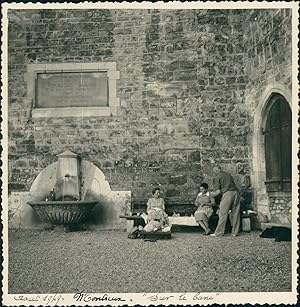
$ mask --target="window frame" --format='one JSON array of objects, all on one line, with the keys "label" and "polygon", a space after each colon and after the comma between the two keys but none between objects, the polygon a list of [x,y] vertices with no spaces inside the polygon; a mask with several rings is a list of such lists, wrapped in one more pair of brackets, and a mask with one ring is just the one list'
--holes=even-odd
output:
[{"label": "window frame", "polygon": [[[51,117],[69,117],[102,116],[113,116],[117,114],[117,110],[120,105],[120,101],[117,95],[117,81],[120,77],[120,74],[116,67],[116,62],[93,62],[89,63],[70,63],[48,64],[28,64],[26,77],[27,85],[27,98],[30,100],[32,109],[32,118]],[[38,73],[73,72],[90,72],[103,71],[107,72],[108,82],[108,106],[97,106],[67,107],[45,108],[35,108],[36,94],[36,79]]]}]

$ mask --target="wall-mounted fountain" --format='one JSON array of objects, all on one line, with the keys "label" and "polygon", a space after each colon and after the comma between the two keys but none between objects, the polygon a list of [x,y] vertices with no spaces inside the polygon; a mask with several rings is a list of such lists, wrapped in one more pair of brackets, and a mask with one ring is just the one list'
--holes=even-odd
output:
[{"label": "wall-mounted fountain", "polygon": [[[78,155],[70,151],[67,151],[58,155],[58,163],[47,172],[46,170],[41,178],[37,178],[31,189],[31,193],[34,197],[28,203],[34,210],[42,221],[55,225],[63,225],[67,232],[71,226],[85,222],[90,213],[93,208],[99,201],[97,194],[90,193],[90,189],[84,184],[82,176],[80,159],[79,159]],[[49,191],[49,186],[53,186]],[[56,177],[54,175],[56,169]],[[43,177],[45,182],[43,183]]]}]

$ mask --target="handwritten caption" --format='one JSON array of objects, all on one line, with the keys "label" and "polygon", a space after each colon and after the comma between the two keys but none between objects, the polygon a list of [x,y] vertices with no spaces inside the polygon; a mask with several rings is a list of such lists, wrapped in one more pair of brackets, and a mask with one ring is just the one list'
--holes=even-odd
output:
[{"label": "handwritten caption", "polygon": [[49,305],[51,304],[56,305],[57,305],[61,302],[64,301],[63,295],[59,294],[48,295],[44,295],[40,294],[41,295],[15,295],[14,298],[15,301],[19,301],[24,303],[26,302],[31,303],[35,302],[40,303],[45,303]]},{"label": "handwritten caption", "polygon": [[[24,303],[27,302],[31,304],[35,302],[39,304],[41,303],[45,303],[49,305],[57,305],[65,299],[63,295],[56,294],[52,295],[45,295],[39,294],[41,295],[15,295],[13,300]],[[86,302],[105,301],[114,302],[112,301],[120,302],[124,302],[127,300],[119,296],[111,296],[107,294],[101,294],[101,295],[85,293],[77,293],[73,295],[72,299],[76,301],[77,302]]]},{"label": "handwritten caption", "polygon": [[169,294],[171,295],[161,293],[151,294],[144,293],[143,296],[144,297],[148,300],[153,302],[160,301],[160,302],[165,301],[171,300],[186,301],[212,301],[216,299],[216,297],[218,297],[220,293],[206,294],[202,294],[199,292],[195,293],[197,294],[192,293],[188,293],[184,292],[185,293],[177,294]]},{"label": "handwritten caption", "polygon": [[[178,294],[169,293],[171,294],[163,293],[144,293],[133,298],[126,296],[119,295],[115,294],[111,295],[105,293],[103,294],[75,293],[77,294],[72,295],[72,299],[77,302],[87,303],[90,302],[104,302],[104,301],[113,303],[114,302],[137,302],[141,299],[146,300],[150,302],[158,302],[160,303],[168,301],[185,301],[189,302],[193,301],[198,302],[204,302],[204,301],[212,303],[221,293],[216,293],[206,294],[198,292],[196,293],[189,293],[185,292]],[[62,304],[65,299],[63,294],[58,294],[46,295],[41,294],[37,295],[15,295],[14,300],[25,304],[26,302],[32,305],[35,301],[38,305],[42,303],[49,305],[57,305],[60,303]]]}]

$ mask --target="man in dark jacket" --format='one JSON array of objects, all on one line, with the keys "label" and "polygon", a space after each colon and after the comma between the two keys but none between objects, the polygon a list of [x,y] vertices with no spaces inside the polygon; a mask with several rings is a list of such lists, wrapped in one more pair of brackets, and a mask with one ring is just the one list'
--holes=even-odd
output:
[{"label": "man in dark jacket", "polygon": [[210,236],[220,236],[224,235],[227,220],[229,211],[231,210],[232,224],[232,236],[237,236],[239,232],[240,226],[240,197],[237,188],[231,175],[221,170],[220,166],[213,166],[214,180],[214,192],[211,193],[211,196],[215,197],[221,194],[222,196],[219,209],[219,218],[217,227],[214,233]]}]

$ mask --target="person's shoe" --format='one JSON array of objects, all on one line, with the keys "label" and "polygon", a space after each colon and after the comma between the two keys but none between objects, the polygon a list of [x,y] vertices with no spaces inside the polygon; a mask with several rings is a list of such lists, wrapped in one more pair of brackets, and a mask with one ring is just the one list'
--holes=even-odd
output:
[{"label": "person's shoe", "polygon": [[233,237],[237,237],[239,235],[233,234],[232,235]]},{"label": "person's shoe", "polygon": [[215,233],[211,233],[213,234],[210,234],[210,236],[215,237],[222,237],[223,235],[224,234],[216,235]]},{"label": "person's shoe", "polygon": [[205,231],[205,235],[210,235],[211,234],[211,230],[209,229],[206,233]]}]

